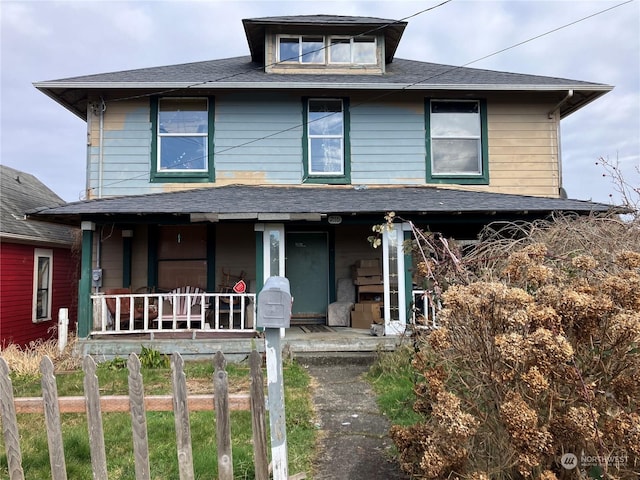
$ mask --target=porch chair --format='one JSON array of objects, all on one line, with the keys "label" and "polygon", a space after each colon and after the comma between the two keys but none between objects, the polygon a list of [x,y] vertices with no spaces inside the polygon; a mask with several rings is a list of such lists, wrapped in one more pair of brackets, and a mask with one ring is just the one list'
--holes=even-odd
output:
[{"label": "porch chair", "polygon": [[[129,328],[130,314],[130,303],[131,297],[126,297],[116,298],[112,295],[131,295],[132,293],[131,289],[127,288],[118,288],[114,289],[106,289],[104,292],[105,296],[112,296],[105,298],[106,305],[115,326],[117,305],[118,301],[120,302],[120,329],[124,330]],[[134,308],[133,319],[135,323],[138,323],[144,319],[144,307],[141,305],[136,305],[134,302]],[[149,305],[148,318],[150,321],[156,319],[158,315],[157,305]]]},{"label": "porch chair", "polygon": [[[164,298],[168,302],[170,307],[162,317],[165,321],[173,317],[174,308],[176,315],[182,323],[186,320],[187,315],[189,311],[189,304],[191,307],[191,317],[192,323],[199,320],[202,306],[202,294],[207,292],[199,287],[185,286],[176,288],[167,293]],[[190,294],[190,296],[184,296],[180,294]],[[176,302],[174,307],[174,301]]]}]

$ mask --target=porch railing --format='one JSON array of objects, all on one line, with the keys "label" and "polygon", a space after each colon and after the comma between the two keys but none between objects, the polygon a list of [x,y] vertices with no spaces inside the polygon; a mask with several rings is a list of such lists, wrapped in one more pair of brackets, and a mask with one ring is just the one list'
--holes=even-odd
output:
[{"label": "porch railing", "polygon": [[420,325],[435,328],[438,326],[437,321],[437,311],[439,310],[439,306],[433,299],[433,292],[425,290],[412,290],[412,296],[413,300],[412,305],[412,323],[415,325]]},{"label": "porch railing", "polygon": [[92,334],[113,334],[190,331],[197,330],[207,331],[246,332],[255,331],[256,294],[252,293],[237,294],[233,293],[172,293],[130,294],[112,294],[100,293],[92,295],[93,313],[93,323]]}]

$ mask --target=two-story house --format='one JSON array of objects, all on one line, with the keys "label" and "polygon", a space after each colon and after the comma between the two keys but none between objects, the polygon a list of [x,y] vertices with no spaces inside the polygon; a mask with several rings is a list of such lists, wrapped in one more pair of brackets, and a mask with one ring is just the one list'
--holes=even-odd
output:
[{"label": "two-story house", "polygon": [[34,212],[32,217],[83,227],[83,248],[78,327],[80,337],[99,338],[114,334],[189,333],[193,337],[226,329],[233,332],[254,331],[255,295],[269,276],[284,275],[290,279],[293,322],[353,326],[348,314],[328,314],[333,303],[380,302],[380,319],[387,335],[403,332],[409,319],[412,296],[411,256],[402,251],[402,241],[410,237],[404,222],[384,234],[380,249],[372,249],[367,241],[372,225],[383,223],[387,211],[428,230],[461,239],[473,239],[488,222],[539,219],[558,211],[582,214],[608,211],[607,205],[563,198],[560,135],[560,120],[611,90],[611,86],[581,81],[442,65],[394,58],[407,23],[377,18],[314,15],[244,19],[249,56],[36,82],[35,87],[87,122],[87,200]]}]

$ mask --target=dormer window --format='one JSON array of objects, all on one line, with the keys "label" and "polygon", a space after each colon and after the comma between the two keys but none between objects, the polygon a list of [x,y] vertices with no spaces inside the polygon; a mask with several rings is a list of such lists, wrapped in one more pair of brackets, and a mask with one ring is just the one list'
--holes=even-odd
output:
[{"label": "dormer window", "polygon": [[365,37],[344,38],[336,37],[330,37],[329,63],[344,64],[376,64],[376,41],[375,37]]},{"label": "dormer window", "polygon": [[372,36],[361,36],[353,37],[331,36],[283,35],[279,35],[277,42],[278,62],[285,64],[311,64],[322,65],[326,64],[349,65],[377,65],[377,45],[376,38]]},{"label": "dormer window", "polygon": [[279,41],[279,62],[306,63],[325,64],[325,50],[324,37],[320,36],[280,36]]},{"label": "dormer window", "polygon": [[392,62],[407,22],[370,17],[361,17],[325,15],[315,15],[285,16],[243,19],[246,34],[253,62],[264,65],[264,72],[270,74],[286,74],[297,75],[327,73],[339,75],[385,75],[386,66]]}]

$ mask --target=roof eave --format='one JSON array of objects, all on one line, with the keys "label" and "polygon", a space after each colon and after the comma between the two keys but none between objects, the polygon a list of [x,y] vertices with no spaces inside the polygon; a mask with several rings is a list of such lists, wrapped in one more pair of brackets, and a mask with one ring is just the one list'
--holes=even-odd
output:
[{"label": "roof eave", "polygon": [[[571,90],[581,93],[580,98],[563,105],[560,110],[561,118],[565,117],[612,90],[613,86],[602,84],[549,84],[545,85],[533,84],[451,84],[416,83],[341,82],[315,81],[310,82],[300,81],[268,82],[213,82],[197,84],[197,89],[238,90],[333,90],[370,91],[374,90],[399,91],[405,90],[418,91],[439,91],[536,92],[562,92]],[[76,102],[68,101],[63,94],[70,91],[141,90],[160,92],[168,90],[183,89],[187,90],[193,88],[194,82],[89,82],[45,81],[32,84],[36,88],[83,120],[87,121],[86,102],[86,93],[83,101],[79,95]]]}]

